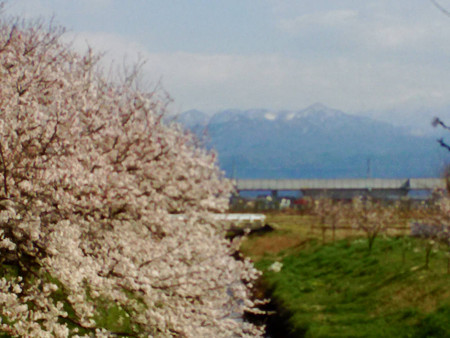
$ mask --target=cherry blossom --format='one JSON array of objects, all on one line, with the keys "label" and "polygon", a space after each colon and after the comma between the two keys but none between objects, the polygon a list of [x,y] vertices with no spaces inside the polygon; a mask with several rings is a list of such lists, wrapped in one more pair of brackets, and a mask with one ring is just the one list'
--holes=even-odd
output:
[{"label": "cherry blossom", "polygon": [[[115,304],[126,313],[137,336],[225,337],[262,335],[262,328],[243,321],[243,313],[256,307],[251,298],[251,285],[259,275],[249,260],[238,261],[232,257],[234,249],[226,239],[224,225],[213,216],[226,210],[232,185],[217,168],[214,154],[198,147],[195,138],[176,125],[166,125],[161,121],[170,100],[162,90],[140,91],[136,84],[138,72],[132,71],[121,81],[109,81],[97,68],[99,57],[90,52],[80,56],[60,41],[61,29],[2,19],[0,29],[0,251],[3,275],[0,281],[0,300],[1,330],[13,336],[66,337],[83,330],[97,337],[113,335],[107,328],[98,326],[95,320],[99,301]],[[172,216],[183,213],[182,219]]]}]

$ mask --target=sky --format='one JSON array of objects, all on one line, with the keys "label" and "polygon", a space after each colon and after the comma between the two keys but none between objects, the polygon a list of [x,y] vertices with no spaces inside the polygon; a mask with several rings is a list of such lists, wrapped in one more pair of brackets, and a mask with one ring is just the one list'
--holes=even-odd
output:
[{"label": "sky", "polygon": [[[436,114],[450,122],[450,17],[437,8],[430,0],[161,0],[10,0],[6,6],[6,13],[30,19],[53,17],[54,22],[67,28],[66,40],[81,52],[89,46],[96,51],[105,53],[103,62],[119,64],[145,60],[143,75],[149,85],[160,83],[173,99],[172,110],[178,112],[194,109],[210,112],[231,108],[247,109],[256,108],[299,110],[316,102],[350,113],[364,115],[398,124],[429,126],[431,118]],[[450,10],[450,0],[436,0],[439,5]]]}]

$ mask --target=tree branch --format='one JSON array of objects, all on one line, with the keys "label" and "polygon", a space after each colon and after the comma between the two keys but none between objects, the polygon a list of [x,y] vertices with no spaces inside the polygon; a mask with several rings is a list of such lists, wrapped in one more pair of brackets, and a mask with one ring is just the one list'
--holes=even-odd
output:
[{"label": "tree branch", "polygon": [[436,0],[430,0],[435,7],[437,8],[446,15],[450,17],[450,11],[445,8],[439,4]]},{"label": "tree branch", "polygon": [[442,147],[448,150],[449,152],[450,150],[450,145],[446,144],[443,140],[443,138],[439,139],[437,141],[441,146]]},{"label": "tree branch", "polygon": [[3,180],[5,197],[8,197],[9,193],[8,194],[7,176],[7,169],[4,155],[3,148],[2,144],[0,142],[0,156],[2,161],[3,167]]}]

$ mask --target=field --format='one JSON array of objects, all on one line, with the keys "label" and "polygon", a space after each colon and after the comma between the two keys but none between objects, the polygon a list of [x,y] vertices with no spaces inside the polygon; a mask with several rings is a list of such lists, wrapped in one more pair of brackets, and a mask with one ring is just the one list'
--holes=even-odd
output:
[{"label": "field", "polygon": [[[376,238],[371,253],[368,249],[368,243],[364,233],[347,227],[337,232],[333,242],[330,230],[326,231],[324,239],[315,216],[277,213],[268,215],[268,223],[274,225],[275,231],[251,235],[241,244],[241,252],[252,259],[264,274],[259,291],[271,297],[278,314],[275,321],[284,325],[283,329],[269,325],[270,337],[317,337],[450,337],[450,280],[447,245],[430,244],[427,240],[408,237],[407,226],[410,218],[402,217]],[[282,264],[281,270],[277,272],[275,261]]]}]

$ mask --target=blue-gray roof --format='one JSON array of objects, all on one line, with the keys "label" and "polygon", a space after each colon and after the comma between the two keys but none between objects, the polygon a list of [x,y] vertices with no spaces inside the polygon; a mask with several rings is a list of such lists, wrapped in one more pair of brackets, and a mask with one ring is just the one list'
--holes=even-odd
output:
[{"label": "blue-gray roof", "polygon": [[308,190],[347,189],[402,189],[425,190],[432,190],[438,188],[445,188],[445,179],[437,178],[384,179],[378,178],[371,178],[369,179],[240,179],[236,180],[236,184],[237,190]]}]

